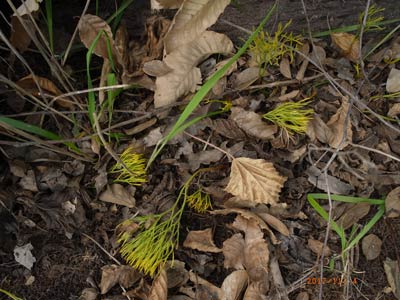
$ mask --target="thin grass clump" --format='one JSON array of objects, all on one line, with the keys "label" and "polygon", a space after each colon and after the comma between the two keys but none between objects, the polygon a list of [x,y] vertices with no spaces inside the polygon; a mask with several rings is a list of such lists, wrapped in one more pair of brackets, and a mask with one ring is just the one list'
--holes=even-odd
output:
[{"label": "thin grass clump", "polygon": [[302,43],[302,37],[299,35],[295,35],[291,32],[289,33],[285,32],[290,25],[291,24],[291,20],[284,25],[280,22],[276,31],[273,36],[267,32],[262,31],[255,37],[253,42],[249,48],[251,53],[254,57],[261,70],[268,65],[272,65],[279,66],[280,61],[284,56],[288,56],[290,62],[293,62],[295,52]]},{"label": "thin grass clump", "polygon": [[309,98],[307,98],[297,102],[290,102],[284,103],[278,106],[274,109],[270,111],[263,115],[263,118],[275,124],[287,132],[288,135],[291,136],[295,133],[302,134],[306,133],[309,121],[313,118],[314,110],[312,109],[304,109],[310,102]]},{"label": "thin grass clump", "polygon": [[111,168],[110,173],[113,174],[118,174],[118,175],[114,182],[122,183],[126,183],[135,186],[141,186],[142,184],[147,182],[147,176],[145,168],[147,162],[143,155],[136,153],[134,147],[128,147],[121,155],[120,159],[122,163],[118,162]]},{"label": "thin grass clump", "polygon": [[171,208],[162,213],[136,217],[125,221],[118,226],[121,230],[118,241],[121,245],[120,251],[121,255],[131,266],[147,275],[153,277],[161,271],[170,258],[174,259],[174,250],[178,244],[179,240],[179,235],[180,223],[186,204],[203,211],[211,207],[210,196],[198,190],[201,194],[197,193],[190,195],[188,194],[189,188],[194,178],[202,172],[210,170],[210,168],[204,168],[197,171],[186,181],[182,187],[176,200]]}]

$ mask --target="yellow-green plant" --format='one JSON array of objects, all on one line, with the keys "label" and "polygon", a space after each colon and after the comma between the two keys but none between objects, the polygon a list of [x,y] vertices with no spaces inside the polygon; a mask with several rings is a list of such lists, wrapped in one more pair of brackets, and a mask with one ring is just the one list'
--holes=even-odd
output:
[{"label": "yellow-green plant", "polygon": [[307,129],[308,123],[313,117],[314,111],[313,109],[305,109],[305,106],[310,103],[310,98],[307,98],[297,102],[287,102],[279,105],[274,109],[264,114],[263,118],[270,121],[275,124],[281,128],[290,136],[296,133],[302,134],[306,133]]},{"label": "yellow-green plant", "polygon": [[261,70],[268,65],[278,65],[283,57],[287,55],[292,63],[295,52],[302,43],[302,37],[299,35],[293,35],[293,33],[288,33],[284,31],[291,25],[291,20],[284,25],[281,23],[279,23],[276,32],[272,35],[267,32],[261,31],[255,38],[249,49],[250,53],[254,56]]},{"label": "yellow-green plant", "polygon": [[211,200],[210,195],[204,192],[200,189],[197,189],[195,192],[190,195],[189,194],[186,198],[186,202],[190,208],[194,210],[199,213],[204,213],[208,210],[212,208]]},{"label": "yellow-green plant", "polygon": [[[176,200],[171,208],[164,212],[157,214],[136,217],[125,221],[120,226],[125,229],[120,233],[118,241],[121,245],[120,251],[121,255],[131,266],[144,273],[151,276],[157,275],[162,269],[172,254],[172,260],[174,256],[174,250],[179,240],[179,230],[180,222],[185,207],[187,203],[193,207],[203,211],[207,209],[211,204],[208,197],[203,194],[199,197],[197,192],[189,196],[188,194],[190,185],[195,177],[201,173],[212,169],[210,168],[204,168],[197,171],[188,179],[182,187]],[[194,203],[197,199],[200,203]],[[131,226],[135,223],[138,226]],[[125,228],[132,228],[131,230]]]},{"label": "yellow-green plant", "polygon": [[121,154],[120,158],[123,163],[118,162],[113,166],[109,172],[111,174],[118,174],[118,175],[114,182],[126,183],[135,186],[139,186],[146,182],[147,180],[145,168],[146,166],[146,160],[142,154],[136,153],[134,148],[130,146]]},{"label": "yellow-green plant", "polygon": [[[364,28],[364,32],[367,32],[373,30],[382,30],[384,29],[381,25],[384,18],[381,13],[386,9],[378,7],[374,4],[368,8],[366,23]],[[365,15],[365,11],[359,15],[359,23],[362,24]]]}]

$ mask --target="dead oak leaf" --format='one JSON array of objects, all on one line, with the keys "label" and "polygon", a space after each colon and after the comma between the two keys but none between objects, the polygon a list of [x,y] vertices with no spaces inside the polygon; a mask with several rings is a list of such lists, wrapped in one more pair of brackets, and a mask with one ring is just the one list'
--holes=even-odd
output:
[{"label": "dead oak leaf", "polygon": [[352,128],[351,120],[349,115],[350,105],[347,97],[342,97],[342,104],[335,114],[331,117],[327,124],[326,124],[330,130],[330,132],[328,135],[328,143],[331,147],[336,148],[340,147],[342,148],[347,147],[348,143],[352,141]]},{"label": "dead oak leaf", "polygon": [[272,163],[266,161],[262,159],[253,159],[244,157],[234,158],[232,162],[230,178],[229,182],[225,190],[233,195],[252,202],[275,205],[279,199],[279,194],[283,185],[286,180],[286,178],[279,175]]},{"label": "dead oak leaf", "polygon": [[230,0],[185,0],[173,19],[171,27],[164,40],[165,48],[165,52],[169,53],[179,48],[185,44],[196,40],[205,30],[216,22],[219,16],[230,2]]},{"label": "dead oak leaf", "polygon": [[218,253],[222,251],[222,250],[215,246],[215,245],[212,238],[212,228],[208,228],[204,230],[194,231],[190,231],[187,236],[183,244],[183,246],[189,248],[205,252]]},{"label": "dead oak leaf", "polygon": [[358,61],[360,57],[360,53],[359,51],[360,47],[360,43],[358,39],[355,35],[343,32],[339,33],[331,33],[332,42],[337,46],[346,58],[353,62],[357,62]]}]

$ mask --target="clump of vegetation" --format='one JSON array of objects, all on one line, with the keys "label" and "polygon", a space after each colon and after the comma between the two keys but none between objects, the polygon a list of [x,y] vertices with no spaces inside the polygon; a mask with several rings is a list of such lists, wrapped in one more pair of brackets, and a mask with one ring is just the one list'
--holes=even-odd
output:
[{"label": "clump of vegetation", "polygon": [[250,47],[250,52],[255,58],[257,62],[261,69],[266,67],[268,65],[273,65],[278,66],[281,60],[284,56],[288,56],[291,62],[293,61],[295,52],[302,43],[302,37],[299,35],[293,35],[293,33],[288,33],[284,31],[291,25],[291,20],[284,25],[281,23],[278,24],[278,27],[274,35],[272,35],[267,32],[262,31],[255,37],[253,42]]},{"label": "clump of vegetation", "polygon": [[[122,244],[120,251],[121,255],[131,266],[144,273],[153,277],[162,269],[171,255],[173,260],[174,250],[179,240],[179,230],[180,222],[184,209],[187,204],[199,212],[204,212],[211,207],[210,196],[198,190],[194,193],[190,195],[188,194],[190,186],[194,178],[201,173],[211,168],[204,168],[197,171],[187,180],[181,189],[177,198],[173,206],[166,211],[161,213],[137,217],[127,220],[120,225],[122,229],[118,242]],[[136,236],[136,232],[139,232]]]},{"label": "clump of vegetation", "polygon": [[118,175],[114,182],[125,183],[135,186],[139,186],[146,182],[147,182],[146,172],[145,170],[146,164],[146,160],[142,154],[136,153],[134,147],[129,147],[121,154],[120,158],[122,163],[118,162],[111,168],[110,173],[113,174],[118,174]]},{"label": "clump of vegetation", "polygon": [[[378,7],[374,4],[369,7],[367,14],[366,25],[365,23],[364,31],[367,32],[373,30],[383,30],[384,28],[380,25],[384,18],[381,14],[385,9],[383,8]],[[359,23],[362,25],[365,14],[364,12],[359,15]]]},{"label": "clump of vegetation", "polygon": [[274,109],[264,114],[263,118],[275,124],[281,128],[290,136],[296,133],[302,134],[306,133],[307,129],[308,123],[313,117],[314,111],[313,109],[304,109],[310,103],[309,98],[307,98],[297,102],[287,102],[279,105]]}]

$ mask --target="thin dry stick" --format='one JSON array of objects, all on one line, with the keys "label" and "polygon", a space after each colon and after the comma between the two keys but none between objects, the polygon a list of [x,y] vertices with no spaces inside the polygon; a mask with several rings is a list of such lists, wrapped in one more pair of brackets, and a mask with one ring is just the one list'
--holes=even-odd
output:
[{"label": "thin dry stick", "polygon": [[87,0],[86,4],[83,10],[78,23],[74,31],[69,43],[65,52],[64,57],[61,63],[61,66],[64,66],[69,54],[71,48],[74,40],[78,31],[79,26],[82,18],[85,14],[87,10],[90,3],[90,0]]},{"label": "thin dry stick", "polygon": [[197,140],[205,144],[218,150],[226,155],[229,159],[233,160],[235,159],[233,155],[217,146],[193,135],[185,131],[183,133],[191,137],[192,138]]},{"label": "thin dry stick", "polygon": [[270,83],[255,85],[245,88],[241,90],[250,90],[266,88],[271,88],[283,86],[286,86],[294,84],[301,84],[309,82],[318,78],[320,78],[324,76],[324,74],[317,74],[309,77],[307,77],[300,81],[296,79],[282,81],[278,81]]},{"label": "thin dry stick", "polygon": [[400,158],[397,157],[390,154],[384,152],[380,150],[376,149],[361,145],[351,143],[350,145],[357,148],[363,149],[369,151],[374,152],[381,155],[385,156],[396,161],[400,162]]}]

